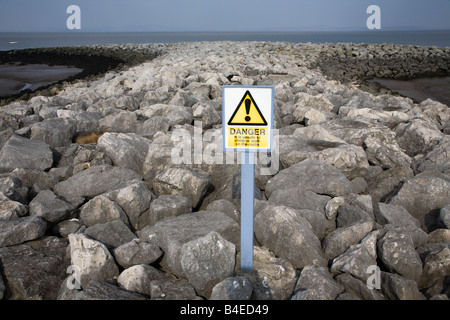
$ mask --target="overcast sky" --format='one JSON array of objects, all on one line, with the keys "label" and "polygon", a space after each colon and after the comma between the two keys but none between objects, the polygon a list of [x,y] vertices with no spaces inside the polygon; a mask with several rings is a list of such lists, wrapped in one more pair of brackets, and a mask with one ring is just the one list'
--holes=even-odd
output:
[{"label": "overcast sky", "polygon": [[[370,15],[365,12],[369,5],[378,5],[381,9],[381,30],[404,29],[450,29],[450,0],[38,0],[0,0],[0,32],[43,32],[47,31],[94,32],[173,31],[305,31],[314,30],[367,30],[366,21]],[[65,12],[69,5],[78,5],[81,10],[81,30],[67,30],[66,21],[70,15]]]}]

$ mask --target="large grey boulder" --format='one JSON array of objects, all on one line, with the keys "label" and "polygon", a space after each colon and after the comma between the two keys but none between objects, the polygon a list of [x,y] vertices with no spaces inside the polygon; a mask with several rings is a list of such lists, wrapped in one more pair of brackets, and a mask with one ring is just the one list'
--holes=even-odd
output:
[{"label": "large grey boulder", "polygon": [[149,300],[146,296],[133,292],[122,289],[119,287],[106,282],[102,282],[95,280],[91,280],[85,289],[81,291],[76,293],[73,300],[93,300],[97,301],[102,300],[110,300],[114,301],[121,300]]},{"label": "large grey boulder", "polygon": [[113,254],[118,264],[124,268],[128,268],[135,265],[145,264],[149,265],[153,263],[160,258],[163,253],[160,248],[155,245],[145,242],[139,239],[133,239],[132,241],[128,242],[117,247],[113,250]]},{"label": "large grey boulder", "polygon": [[328,271],[328,268],[322,267],[306,266],[302,271],[294,289],[294,292],[298,293],[298,291],[313,290],[315,291],[316,296],[320,297],[320,300],[335,300],[338,295],[343,292],[344,288],[341,284],[332,278]]},{"label": "large grey boulder", "polygon": [[108,250],[107,247],[100,242],[89,238],[88,236],[81,234],[71,234],[69,237],[71,262],[78,273],[80,284],[82,288],[86,288],[91,280],[105,281],[113,278],[119,275],[119,270],[115,262],[114,258]]},{"label": "large grey boulder", "polygon": [[97,148],[104,150],[108,156],[112,159],[114,165],[132,170],[140,174],[143,174],[143,165],[145,161],[150,143],[150,140],[147,139],[134,133],[106,133],[100,137],[97,144]]},{"label": "large grey boulder", "polygon": [[411,279],[406,278],[400,275],[386,272],[381,272],[381,289],[383,293],[388,299],[395,300],[426,300],[425,296],[418,290],[417,282]]},{"label": "large grey boulder", "polygon": [[295,188],[306,190],[310,190],[318,194],[327,195],[334,197],[348,194],[352,192],[351,184],[344,174],[327,162],[313,159],[314,160],[305,160],[281,171],[268,181],[266,187],[266,194],[268,198],[275,190],[283,190]]},{"label": "large grey boulder", "polygon": [[236,248],[234,244],[226,240],[218,233],[214,231],[205,236],[186,243],[182,246],[181,253],[181,266],[188,280],[200,295],[207,297],[211,295],[212,288],[218,283],[232,275],[234,270],[235,262]]},{"label": "large grey boulder", "polygon": [[6,143],[1,150],[0,155],[0,170],[13,170],[17,168],[35,169],[43,171],[52,167],[53,163],[53,154],[49,146],[45,142],[38,140],[32,140],[15,135],[13,135]]},{"label": "large grey boulder", "polygon": [[248,279],[253,287],[253,293],[251,298],[257,300],[287,300],[292,294],[298,277],[292,264],[286,259],[281,257],[277,257],[265,247],[254,246],[253,251],[253,270],[242,270],[240,267],[240,252],[237,252],[235,274],[238,276],[242,276]]},{"label": "large grey boulder", "polygon": [[389,270],[412,280],[418,281],[422,274],[422,262],[418,253],[415,249],[415,245],[410,235],[400,231],[395,228],[391,228],[381,236],[377,243],[377,250],[379,258],[388,269]]},{"label": "large grey boulder", "polygon": [[1,193],[0,194],[0,221],[14,220],[25,216],[28,214],[28,206],[25,205],[19,202],[11,200]]},{"label": "large grey boulder", "polygon": [[216,231],[225,239],[233,243],[236,247],[240,247],[240,237],[239,226],[234,220],[230,218],[222,212],[204,211],[198,211],[200,212],[184,214],[171,218],[167,218],[158,222],[153,226],[147,226],[138,232],[139,238],[142,240],[158,246],[164,251],[164,255],[162,264],[167,266],[174,274],[180,277],[186,277],[181,264],[182,248],[185,243],[192,241],[205,236],[211,232]]},{"label": "large grey boulder", "polygon": [[103,194],[102,194],[95,197],[82,206],[79,216],[83,222],[87,227],[112,221],[119,219],[123,221],[124,223],[129,224],[129,221],[127,216],[123,209],[115,202],[111,200]]},{"label": "large grey boulder", "polygon": [[[171,195],[162,195],[157,198],[151,202],[149,212],[148,225],[154,225],[159,221],[170,217],[174,217],[192,212],[192,205],[188,198],[176,194]],[[211,211],[221,211],[219,210],[208,210]]]},{"label": "large grey boulder", "polygon": [[108,222],[101,224],[96,224],[85,229],[84,234],[104,244],[110,250],[120,246],[133,240],[136,236],[120,219]]},{"label": "large grey boulder", "polygon": [[134,229],[139,230],[147,225],[149,218],[147,212],[154,197],[154,195],[148,188],[147,184],[141,180],[131,180],[122,188],[111,191],[105,194],[105,195],[119,205],[125,212],[130,222]]},{"label": "large grey boulder", "polygon": [[0,263],[2,266],[2,276],[7,284],[6,297],[11,300],[53,300],[57,298],[58,289],[66,276],[66,270],[70,263],[66,256],[67,240],[54,237],[47,237],[42,239],[33,241],[23,244],[0,248]]},{"label": "large grey boulder", "polygon": [[0,248],[10,246],[16,245],[25,242],[37,239],[43,236],[47,228],[47,224],[41,217],[35,216],[29,216],[27,217],[19,218],[14,220],[6,221],[0,221]]},{"label": "large grey boulder", "polygon": [[90,168],[70,177],[70,178],[55,185],[54,189],[54,193],[70,201],[73,200],[78,201],[82,198],[92,198],[103,193],[122,187],[129,181],[135,179],[141,179],[140,175],[133,171],[125,168],[109,166],[110,165],[101,165]]},{"label": "large grey boulder", "polygon": [[285,258],[292,264],[294,268],[301,268],[308,265],[321,266],[326,266],[327,262],[324,257],[319,239],[313,232],[311,224],[295,210],[291,208],[283,206],[279,206],[275,207],[269,206],[257,214],[255,218],[254,227],[256,239],[261,245],[265,246],[277,256]]},{"label": "large grey boulder", "polygon": [[148,106],[136,111],[136,114],[150,118],[158,116],[165,117],[170,121],[170,125],[172,126],[176,125],[191,124],[193,120],[193,113],[192,108],[184,106],[167,104],[156,104],[154,105]]},{"label": "large grey boulder", "polygon": [[151,281],[169,277],[161,271],[149,265],[145,264],[139,264],[128,268],[121,272],[117,279],[119,285],[123,288],[129,291],[150,296],[151,294]]},{"label": "large grey boulder", "polygon": [[139,125],[139,123],[136,112],[122,111],[108,115],[104,117],[98,121],[99,125],[99,129],[102,131],[116,132],[125,133],[135,133]]},{"label": "large grey boulder", "polygon": [[71,216],[79,204],[74,204],[67,201],[57,196],[50,190],[43,190],[30,202],[29,207],[30,215],[42,217],[46,222],[53,223],[57,223]]},{"label": "large grey boulder", "polygon": [[427,255],[424,261],[423,273],[421,277],[418,282],[419,289],[427,288],[432,286],[440,282],[444,283],[444,279],[450,275],[450,264],[448,263],[450,260],[450,250],[448,246],[438,250],[434,251]]},{"label": "large grey boulder", "polygon": [[210,185],[210,178],[209,174],[199,169],[182,166],[170,166],[155,177],[153,184],[153,188],[157,196],[164,194],[176,194],[181,195],[189,199],[193,207],[197,207],[205,195]]},{"label": "large grey boulder", "polygon": [[421,225],[420,221],[409,214],[409,213],[405,208],[398,206],[386,204],[379,202],[375,207],[375,213],[376,221],[382,225],[387,224],[391,224],[395,226],[413,226],[420,227]]},{"label": "large grey boulder", "polygon": [[370,221],[360,223],[356,223],[352,225],[336,229],[324,238],[322,244],[325,256],[329,260],[330,260],[343,253],[352,245],[358,244],[365,236],[371,232],[374,227],[374,223]]},{"label": "large grey boulder", "polygon": [[377,266],[377,251],[376,247],[377,243],[378,231],[372,231],[363,239],[358,244],[352,245],[342,254],[333,259],[330,270],[333,274],[338,273],[348,273],[364,282],[366,282],[371,275],[368,271],[370,267]]},{"label": "large grey boulder", "polygon": [[250,300],[252,295],[253,287],[250,281],[248,281],[245,277],[241,276],[237,276],[233,277],[229,277],[215,285],[210,296],[209,300]]},{"label": "large grey boulder", "polygon": [[344,287],[345,291],[363,300],[384,300],[383,296],[378,292],[376,288],[369,288],[366,282],[360,280],[347,273],[342,274],[338,275],[334,278]]},{"label": "large grey boulder", "polygon": [[412,216],[420,221],[424,230],[427,230],[435,228],[437,224],[436,218],[437,218],[433,211],[439,210],[446,205],[450,203],[450,177],[437,171],[426,171],[406,181],[402,186],[396,195],[389,200],[388,204],[404,207]]},{"label": "large grey boulder", "polygon": [[67,118],[50,118],[41,122],[35,123],[31,128],[31,132],[30,139],[35,140],[39,140],[43,141],[47,144],[54,148],[59,147],[67,147],[72,143],[72,139],[76,131],[75,121]]}]

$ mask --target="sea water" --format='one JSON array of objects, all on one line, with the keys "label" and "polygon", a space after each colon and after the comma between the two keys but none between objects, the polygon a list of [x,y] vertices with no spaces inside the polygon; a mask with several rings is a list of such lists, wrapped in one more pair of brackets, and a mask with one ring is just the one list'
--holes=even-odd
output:
[{"label": "sea water", "polygon": [[226,41],[258,41],[304,43],[338,43],[342,42],[376,44],[388,43],[408,45],[450,47],[450,30],[444,31],[378,31],[340,32],[200,32],[196,33],[188,32],[128,33],[90,33],[76,32],[54,33],[0,33],[0,51],[17,49],[89,45],[104,44],[170,43],[181,42]]}]

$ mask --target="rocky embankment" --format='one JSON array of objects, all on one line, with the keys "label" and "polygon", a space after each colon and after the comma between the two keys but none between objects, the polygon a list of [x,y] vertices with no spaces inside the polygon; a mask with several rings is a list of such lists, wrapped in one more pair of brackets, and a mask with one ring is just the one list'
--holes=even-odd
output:
[{"label": "rocky embankment", "polygon": [[[415,74],[449,70],[449,49],[392,46],[336,45],[242,42],[219,42],[128,46],[128,50],[152,52],[158,55],[154,60],[107,73],[102,77],[63,84],[55,97],[37,96],[25,101],[17,101],[2,107],[0,123],[0,297],[4,299],[324,299],[358,299],[449,299],[450,266],[450,109],[430,99],[418,104],[407,98],[366,92],[345,77],[350,64],[363,65],[355,68],[398,78],[397,63],[387,72],[388,63],[374,63],[383,54],[404,61],[410,55],[423,57],[417,63],[426,65],[431,58],[442,59],[442,65],[416,69]],[[275,87],[275,126],[278,130],[279,152],[271,154],[272,163],[262,162],[256,166],[254,271],[240,270],[240,165],[235,161],[221,161],[222,85],[242,85],[269,85]],[[415,70],[408,61],[401,70]],[[200,134],[205,140],[199,145],[196,139]],[[279,155],[279,168],[272,170]],[[333,56],[342,62],[331,63]]]}]

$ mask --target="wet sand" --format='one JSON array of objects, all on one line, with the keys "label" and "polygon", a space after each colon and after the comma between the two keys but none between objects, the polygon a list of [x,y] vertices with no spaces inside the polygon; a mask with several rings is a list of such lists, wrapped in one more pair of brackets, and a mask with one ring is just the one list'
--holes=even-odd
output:
[{"label": "wet sand", "polygon": [[417,102],[421,102],[429,98],[440,102],[450,107],[450,77],[443,78],[422,78],[406,81],[382,79],[374,79],[370,82],[376,82],[388,88],[392,91],[411,98]]},{"label": "wet sand", "polygon": [[30,89],[34,91],[40,87],[46,86],[68,78],[83,71],[82,69],[64,66],[49,66],[45,64],[30,64],[26,65],[12,64],[0,65],[0,96],[5,96],[18,93],[24,89]]}]

